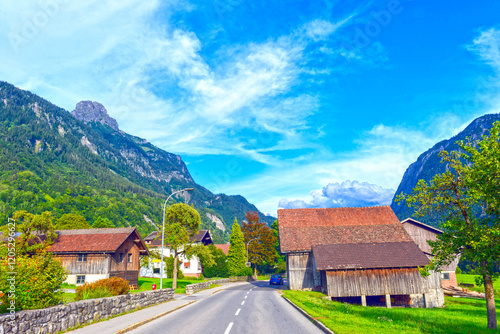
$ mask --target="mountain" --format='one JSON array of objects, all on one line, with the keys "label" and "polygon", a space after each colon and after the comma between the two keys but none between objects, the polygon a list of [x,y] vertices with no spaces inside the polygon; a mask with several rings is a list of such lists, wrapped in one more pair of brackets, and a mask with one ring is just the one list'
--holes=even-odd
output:
[{"label": "mountain", "polygon": [[[79,102],[71,113],[30,92],[19,89],[6,82],[0,82],[0,220],[5,223],[13,211],[22,209],[34,213],[51,211],[56,219],[65,213],[75,212],[83,214],[91,224],[98,217],[108,218],[117,226],[137,226],[141,233],[146,234],[161,225],[163,200],[174,191],[191,186],[195,190],[188,193],[184,197],[199,210],[203,223],[203,228],[209,228],[217,242],[226,241],[235,217],[241,222],[247,211],[259,211],[242,196],[231,196],[223,194],[214,194],[194,181],[181,157],[158,148],[144,139],[126,133],[120,130],[117,122],[107,114],[105,107],[100,103],[88,101]],[[271,224],[274,219],[259,212],[262,221]]]},{"label": "mountain", "polygon": [[446,165],[441,163],[438,155],[443,149],[449,152],[459,149],[457,142],[469,138],[473,141],[480,139],[482,135],[487,134],[495,121],[500,121],[500,114],[487,114],[476,119],[472,122],[462,131],[455,136],[449,139],[441,141],[419,156],[416,162],[412,163],[405,172],[401,182],[399,185],[391,205],[392,208],[400,220],[412,217],[429,224],[433,226],[438,226],[438,218],[431,215],[420,217],[413,216],[413,210],[408,208],[404,203],[399,204],[395,202],[396,196],[401,193],[410,194],[416,185],[419,179],[423,179],[427,182],[431,180],[434,175],[442,173],[446,171]]}]

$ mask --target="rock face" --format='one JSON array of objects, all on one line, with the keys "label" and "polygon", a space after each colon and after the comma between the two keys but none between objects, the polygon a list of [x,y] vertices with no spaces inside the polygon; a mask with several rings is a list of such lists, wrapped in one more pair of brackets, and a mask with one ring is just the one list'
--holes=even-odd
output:
[{"label": "rock face", "polygon": [[76,104],[76,108],[71,113],[74,117],[86,123],[93,122],[98,122],[104,125],[108,125],[113,129],[117,131],[119,130],[118,124],[116,120],[108,115],[106,108],[101,104],[97,102],[87,101],[82,101]]},{"label": "rock face", "polygon": [[[459,148],[456,142],[461,140],[465,141],[468,137],[473,141],[480,139],[482,135],[487,134],[495,121],[500,121],[500,114],[487,114],[476,119],[461,132],[450,139],[441,141],[419,156],[416,162],[412,163],[405,172],[401,182],[399,185],[391,205],[392,208],[401,221],[413,215],[413,211],[404,204],[397,204],[395,201],[396,196],[401,193],[410,194],[420,179],[423,179],[427,182],[431,180],[434,175],[442,173],[446,171],[446,165],[441,163],[441,159],[438,155],[442,150],[453,151]],[[424,217],[413,217],[420,221],[435,226],[438,224],[436,217],[430,216]]]}]

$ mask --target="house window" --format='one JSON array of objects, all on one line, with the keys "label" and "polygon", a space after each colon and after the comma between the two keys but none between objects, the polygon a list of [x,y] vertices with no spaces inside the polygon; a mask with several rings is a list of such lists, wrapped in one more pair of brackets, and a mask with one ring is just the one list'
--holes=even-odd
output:
[{"label": "house window", "polygon": [[133,262],[133,258],[132,253],[128,253],[128,260],[127,258],[128,263],[132,263]]},{"label": "house window", "polygon": [[87,254],[78,254],[78,260],[76,261],[81,262],[86,262],[87,260]]},{"label": "house window", "polygon": [[153,273],[156,274],[160,274],[160,268],[153,268]]},{"label": "house window", "polygon": [[184,262],[184,268],[186,269],[190,269],[190,262],[186,262],[185,264]]},{"label": "house window", "polygon": [[124,253],[119,253],[118,256],[118,262],[122,262],[124,258]]},{"label": "house window", "polygon": [[448,273],[442,273],[441,275],[441,279],[444,280],[450,280],[450,274]]},{"label": "house window", "polygon": [[77,275],[77,280],[76,284],[84,284],[85,282],[85,275]]}]

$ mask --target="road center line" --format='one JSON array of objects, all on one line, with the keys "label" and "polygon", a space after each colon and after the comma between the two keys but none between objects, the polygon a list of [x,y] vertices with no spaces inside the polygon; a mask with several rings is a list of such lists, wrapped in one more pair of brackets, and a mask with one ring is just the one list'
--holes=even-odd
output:
[{"label": "road center line", "polygon": [[246,295],[248,295],[250,291],[246,293],[248,294]]},{"label": "road center line", "polygon": [[246,299],[247,299],[247,296],[243,297]]},{"label": "road center line", "polygon": [[244,301],[240,304],[243,305],[244,305],[245,301]]},{"label": "road center line", "polygon": [[235,316],[237,316],[241,310],[241,308],[240,308],[236,311]]},{"label": "road center line", "polygon": [[229,323],[229,324],[225,332],[223,333],[225,334],[229,334],[232,327],[234,323],[233,322]]}]

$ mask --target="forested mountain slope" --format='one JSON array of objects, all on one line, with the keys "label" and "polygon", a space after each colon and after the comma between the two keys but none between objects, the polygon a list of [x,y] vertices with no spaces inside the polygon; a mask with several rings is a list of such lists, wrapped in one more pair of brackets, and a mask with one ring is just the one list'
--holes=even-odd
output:
[{"label": "forested mountain slope", "polygon": [[[195,183],[180,156],[166,152],[149,143],[144,139],[133,136],[119,130],[118,123],[108,115],[104,107],[98,103],[87,101],[80,102],[72,114],[34,94],[17,88],[5,82],[0,82],[0,220],[3,225],[14,210],[24,209],[36,214],[48,210],[57,218],[65,213],[82,213],[91,224],[98,216],[110,219],[117,226],[136,226],[144,234],[155,228],[152,222],[161,223],[161,210],[164,199],[173,191],[187,187],[196,188],[186,196],[199,210],[203,220],[203,228],[210,228],[219,241],[227,239],[227,232],[236,216],[241,223],[246,211],[257,211],[257,208],[240,196],[215,195],[203,187]],[[261,218],[269,224],[273,218],[260,214]],[[226,232],[216,228],[217,223],[221,229],[226,228]]]}]

